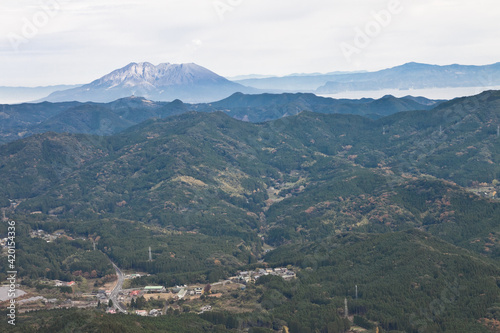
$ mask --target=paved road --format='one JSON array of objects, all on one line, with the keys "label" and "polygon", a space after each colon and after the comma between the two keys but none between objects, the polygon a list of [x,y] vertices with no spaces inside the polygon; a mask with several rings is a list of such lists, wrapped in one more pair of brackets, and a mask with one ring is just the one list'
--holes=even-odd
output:
[{"label": "paved road", "polygon": [[116,284],[114,288],[111,293],[110,298],[112,301],[115,309],[120,312],[124,313],[128,312],[120,306],[119,302],[118,297],[123,285],[124,280],[124,276],[120,269],[112,262],[111,262],[116,272],[118,279]]}]

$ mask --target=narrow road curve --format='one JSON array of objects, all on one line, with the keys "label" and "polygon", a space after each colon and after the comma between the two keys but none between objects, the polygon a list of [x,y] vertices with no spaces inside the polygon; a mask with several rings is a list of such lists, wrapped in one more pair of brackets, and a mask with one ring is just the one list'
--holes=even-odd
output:
[{"label": "narrow road curve", "polygon": [[118,297],[123,285],[124,279],[124,275],[118,267],[119,266],[115,265],[111,260],[111,262],[116,272],[116,274],[118,278],[117,282],[110,295],[110,299],[112,300],[114,308],[118,311],[123,313],[127,313],[127,311],[120,306],[119,302]]}]

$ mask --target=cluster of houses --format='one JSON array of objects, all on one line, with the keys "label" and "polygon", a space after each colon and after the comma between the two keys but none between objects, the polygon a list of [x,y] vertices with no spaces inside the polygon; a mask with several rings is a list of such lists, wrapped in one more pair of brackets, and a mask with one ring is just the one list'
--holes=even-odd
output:
[{"label": "cluster of houses", "polygon": [[296,274],[291,270],[284,268],[264,269],[263,268],[253,271],[246,271],[240,272],[237,276],[229,278],[231,281],[237,283],[251,283],[255,281],[262,276],[269,275],[279,276],[286,280],[290,280],[296,278]]},{"label": "cluster of houses", "polygon": [[160,309],[153,309],[148,312],[147,310],[136,310],[135,313],[136,315],[143,316],[149,316],[156,317],[161,315],[162,314],[162,310]]},{"label": "cluster of houses", "polygon": [[212,309],[212,307],[210,305],[206,305],[201,308],[199,313],[197,314],[201,314],[205,312],[213,310]]},{"label": "cluster of houses", "polygon": [[137,297],[145,293],[165,293],[170,292],[175,295],[172,298],[179,300],[183,299],[187,296],[201,296],[203,293],[203,288],[199,287],[189,287],[186,285],[181,286],[176,286],[168,290],[162,286],[147,286],[140,290],[133,290],[129,292],[129,297]]},{"label": "cluster of houses", "polygon": [[49,234],[47,233],[43,230],[34,230],[30,231],[30,237],[33,238],[39,238],[44,240],[49,243],[54,241],[58,238],[63,236],[63,233],[57,232],[53,234]]},{"label": "cluster of houses", "polygon": [[[58,238],[63,236],[63,234],[61,233],[48,234],[43,230],[34,230],[30,231],[30,237],[33,238],[39,238],[44,240],[49,243],[54,241]],[[3,247],[7,247],[8,239],[9,238],[2,238],[4,239],[0,239],[0,245],[3,249]]]},{"label": "cluster of houses", "polygon": [[[204,294],[204,288],[199,286],[193,286],[182,285],[167,289],[163,286],[148,286],[138,289],[121,290],[119,297],[119,301],[126,302],[132,298],[136,298],[148,294],[161,294],[170,293],[171,295],[166,297],[178,300],[200,296]],[[287,268],[282,268],[266,269],[262,268],[251,271],[244,271],[240,272],[235,276],[227,280],[215,283],[211,286],[231,284],[232,283],[241,285],[241,288],[244,289],[246,284],[253,283],[258,279],[263,276],[269,275],[278,276],[286,280],[297,278],[295,272]],[[91,294],[82,294],[83,297],[90,297],[99,300],[103,303],[108,300],[111,293],[110,290],[101,289]],[[149,311],[143,310],[136,310],[135,314],[141,316],[158,316],[162,315],[162,309],[154,309]],[[51,282],[56,286],[67,286],[71,287],[75,285],[75,281],[66,282],[55,280]],[[200,313],[210,311],[211,307],[207,305],[202,308]],[[127,277],[131,279],[141,276],[136,274],[132,274]],[[107,313],[115,313],[114,308],[108,308]]]},{"label": "cluster of houses", "polygon": [[203,293],[203,288],[199,287],[193,287],[191,288],[186,285],[182,286],[177,286],[173,288],[172,287],[172,292],[177,294],[176,298],[180,300],[186,297],[187,296],[201,296]]},{"label": "cluster of houses", "polygon": [[477,195],[483,197],[491,199],[496,199],[500,198],[500,187],[498,181],[494,181],[494,184],[480,183],[474,182],[473,186],[468,190],[470,190]]},{"label": "cluster of houses", "polygon": [[[231,277],[230,280],[212,284],[214,286],[220,284],[233,283],[245,285],[245,284],[252,283],[262,276],[268,275],[279,276],[284,279],[288,280],[296,278],[295,272],[286,268],[275,268],[273,269],[260,269],[253,271],[245,271],[239,272],[237,276]],[[146,293],[165,293],[169,292],[173,294],[173,298],[177,300],[185,299],[188,296],[201,296],[204,292],[204,288],[198,286],[192,287],[185,285],[176,286],[168,290],[162,286],[147,286],[140,290],[134,290],[128,291],[128,297],[138,297]]]},{"label": "cluster of houses", "polygon": [[53,280],[53,282],[54,286],[58,287],[62,287],[65,286],[71,287],[77,284],[76,283],[75,281],[66,282],[58,280]]}]

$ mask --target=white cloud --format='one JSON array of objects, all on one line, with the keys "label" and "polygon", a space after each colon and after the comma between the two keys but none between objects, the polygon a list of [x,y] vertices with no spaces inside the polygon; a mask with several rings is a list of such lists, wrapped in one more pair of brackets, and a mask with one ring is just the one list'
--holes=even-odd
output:
[{"label": "white cloud", "polygon": [[[340,43],[354,41],[356,27],[363,29],[373,18],[371,13],[386,9],[390,0],[314,0],[310,1],[280,0],[267,1],[261,0],[89,0],[85,1],[63,0],[24,0],[22,7],[19,0],[3,0],[0,7],[0,85],[39,85],[88,82],[132,61],[169,62],[194,62],[227,76],[254,73],[275,74],[282,75],[293,72],[325,72],[337,70],[376,69],[388,67],[411,61],[445,64],[451,63],[482,64],[500,61],[500,28],[496,15],[500,8],[500,3],[494,0],[424,0],[418,1],[400,0],[404,10],[393,17],[391,23],[372,39],[370,44],[348,62],[340,50]],[[59,11],[32,36],[15,51],[7,36],[14,34],[23,36],[23,27],[27,21],[33,23],[33,16],[55,1],[60,5]],[[225,12],[218,11],[214,3],[225,4]]]}]

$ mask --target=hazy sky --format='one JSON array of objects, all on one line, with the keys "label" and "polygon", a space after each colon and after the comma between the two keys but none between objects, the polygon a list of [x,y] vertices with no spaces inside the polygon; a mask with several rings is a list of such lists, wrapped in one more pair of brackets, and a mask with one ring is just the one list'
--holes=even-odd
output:
[{"label": "hazy sky", "polygon": [[0,5],[0,86],[27,86],[61,84],[87,83],[131,62],[173,63],[194,62],[210,69],[223,76],[231,76],[256,73],[280,75],[299,73],[381,69],[413,61],[444,65],[453,63],[468,64],[488,64],[500,61],[500,2],[496,0],[386,0],[285,0],[23,0],[1,0]]}]

